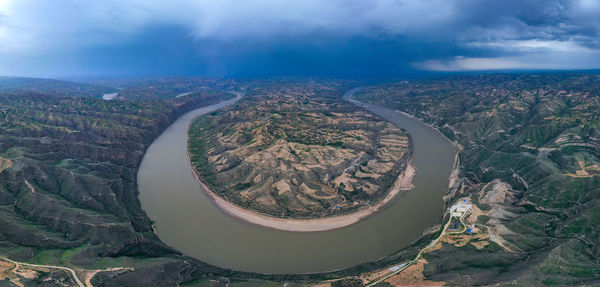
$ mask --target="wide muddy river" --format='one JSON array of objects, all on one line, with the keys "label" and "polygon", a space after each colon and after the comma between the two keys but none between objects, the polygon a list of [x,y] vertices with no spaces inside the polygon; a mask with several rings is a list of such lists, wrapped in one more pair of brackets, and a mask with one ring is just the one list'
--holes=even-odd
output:
[{"label": "wide muddy river", "polygon": [[[386,108],[365,104],[361,105],[407,131],[413,140],[413,160],[418,170],[414,180],[415,188],[398,196],[381,211],[353,225],[329,231],[301,233],[280,231],[241,222],[221,212],[206,195],[194,177],[187,156],[187,130],[191,121],[195,117],[232,104],[235,100],[225,102],[191,111],[180,118],[161,134],[147,150],[138,173],[139,195],[143,208],[154,221],[158,236],[168,244],[188,255],[208,263],[238,270],[268,273],[300,273],[326,271],[344,268],[381,258],[405,247],[418,238],[426,228],[438,222],[443,211],[442,197],[447,189],[448,179],[453,165],[456,148],[435,130],[417,120]],[[344,98],[349,97],[354,91],[349,91]]]}]

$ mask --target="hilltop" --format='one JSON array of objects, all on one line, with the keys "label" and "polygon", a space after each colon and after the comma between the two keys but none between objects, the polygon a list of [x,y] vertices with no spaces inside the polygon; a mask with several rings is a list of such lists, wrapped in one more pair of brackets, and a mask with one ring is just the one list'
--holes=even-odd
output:
[{"label": "hilltop", "polygon": [[244,99],[231,109],[198,118],[192,125],[189,132],[189,147],[192,164],[198,176],[216,195],[247,209],[270,216],[290,218],[316,218],[344,214],[367,208],[382,200],[389,192],[394,182],[404,169],[410,156],[410,141],[408,135],[400,129],[368,112],[340,99],[341,92],[331,87],[300,82],[292,84],[279,84],[269,85]]},{"label": "hilltop", "polygon": [[109,86],[89,83],[83,83],[59,80],[39,78],[13,77],[0,76],[0,92],[13,94],[20,93],[35,93],[58,97],[87,97],[100,98],[105,94],[114,93],[118,91],[117,89]]}]

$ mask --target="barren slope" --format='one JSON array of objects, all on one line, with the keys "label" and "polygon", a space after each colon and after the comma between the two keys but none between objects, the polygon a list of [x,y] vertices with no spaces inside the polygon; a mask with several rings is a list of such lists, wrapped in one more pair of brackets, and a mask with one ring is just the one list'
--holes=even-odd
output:
[{"label": "barren slope", "polygon": [[403,169],[408,157],[409,139],[402,130],[365,111],[331,96],[321,96],[318,86],[283,86],[269,89],[267,95],[254,95],[244,100],[231,110],[202,117],[195,121],[190,130],[190,153],[194,168],[201,180],[208,185],[213,192],[226,199],[248,209],[270,215],[284,217],[321,217],[346,213],[368,206],[385,197],[391,185]]}]

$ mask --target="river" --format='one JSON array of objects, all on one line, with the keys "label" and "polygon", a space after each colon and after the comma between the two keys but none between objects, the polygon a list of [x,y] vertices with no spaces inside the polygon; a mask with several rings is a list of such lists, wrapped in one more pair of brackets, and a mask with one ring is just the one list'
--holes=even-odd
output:
[{"label": "river", "polygon": [[[304,233],[280,231],[241,222],[221,212],[205,194],[194,176],[187,158],[187,130],[192,119],[196,116],[208,113],[233,103],[237,99],[194,110],[182,116],[159,136],[147,150],[138,173],[139,195],[142,207],[154,221],[158,236],[168,244],[188,255],[208,263],[237,270],[268,273],[302,273],[335,270],[378,259],[401,249],[417,239],[426,228],[438,222],[443,211],[442,197],[446,190],[456,151],[455,147],[435,130],[420,121],[386,108],[360,103],[364,107],[406,130],[411,136],[413,143],[413,161],[418,170],[414,180],[415,188],[405,194],[399,195],[381,211],[353,225],[329,231]],[[344,96],[347,100],[355,90],[351,90]]]}]

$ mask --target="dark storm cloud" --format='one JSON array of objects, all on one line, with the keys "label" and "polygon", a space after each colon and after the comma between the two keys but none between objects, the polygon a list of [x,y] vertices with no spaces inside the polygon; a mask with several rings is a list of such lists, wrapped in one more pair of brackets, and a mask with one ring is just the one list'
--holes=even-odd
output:
[{"label": "dark storm cloud", "polygon": [[121,1],[116,0],[90,1],[67,0],[59,2],[24,0],[0,0],[0,74],[70,75],[119,74],[183,74],[229,76],[316,74],[333,75],[395,75],[417,70],[451,71],[513,69],[575,69],[600,68],[600,0],[561,1],[463,1],[325,0],[184,1],[180,0],[165,1],[143,0]]}]

